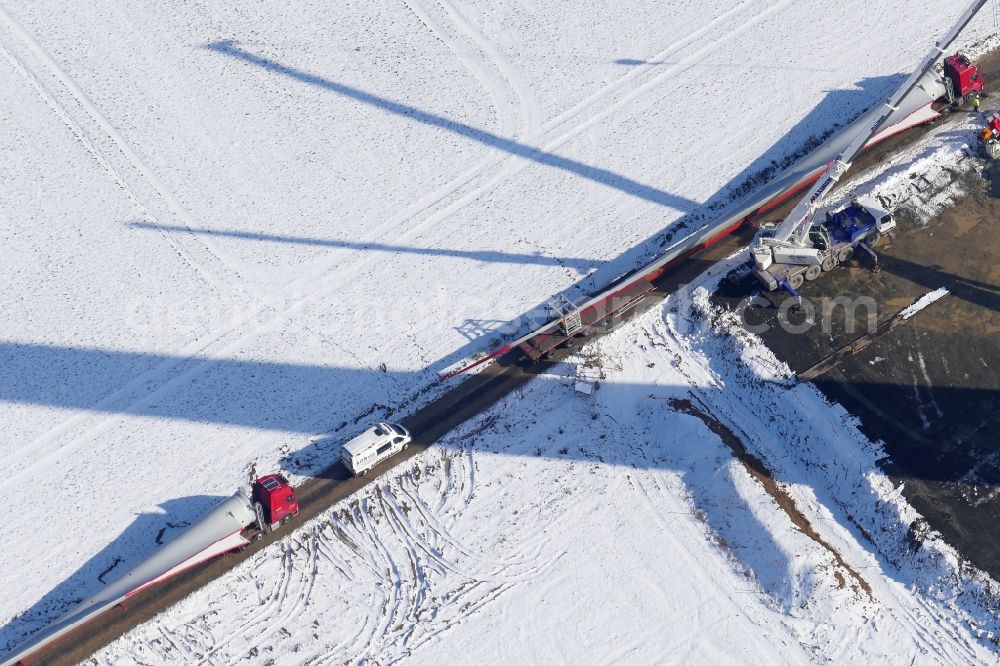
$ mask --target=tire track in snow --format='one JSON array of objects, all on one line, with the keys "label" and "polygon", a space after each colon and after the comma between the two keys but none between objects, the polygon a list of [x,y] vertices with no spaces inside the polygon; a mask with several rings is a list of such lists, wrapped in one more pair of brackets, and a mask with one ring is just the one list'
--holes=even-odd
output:
[{"label": "tire track in snow", "polygon": [[[759,9],[733,29],[664,71],[656,73],[657,63],[713,35],[722,24],[739,16],[746,8],[774,2],[774,0],[747,0],[714,18],[704,26],[652,56],[648,65],[635,68],[540,127],[534,134],[544,137],[596,104],[610,98],[619,88],[650,73],[655,74],[652,81],[643,85],[641,91],[628,93],[626,97],[613,102],[611,106],[575,124],[539,148],[539,152],[551,152],[664,82],[732,37],[742,33],[767,16],[791,4],[793,0],[781,0],[772,6]],[[534,163],[506,153],[485,161],[461,174],[430,196],[400,213],[389,226],[390,230],[397,227],[408,219],[425,216],[422,220],[407,228],[418,230],[440,223]],[[536,103],[528,85],[495,45],[490,42],[447,0],[441,0],[441,4],[466,31],[474,36],[472,41],[488,54],[495,55],[495,65],[523,98],[533,100],[526,104],[528,118],[534,112],[529,109]],[[465,186],[486,177],[486,182],[473,188],[464,194],[460,192]],[[406,0],[409,8],[423,7],[418,0]],[[427,16],[430,23],[440,26],[424,11],[415,14]],[[486,172],[499,170],[491,176]]]},{"label": "tire track in snow", "polygon": [[[370,644],[373,636],[377,633],[377,628],[369,629],[377,621],[370,613],[365,615],[364,622],[359,624],[355,632],[348,637],[332,645],[324,647],[324,654],[331,655],[356,654],[362,650],[364,646]],[[369,609],[376,608],[381,600],[384,606],[384,597],[381,586],[372,586],[369,592],[368,601],[365,607]],[[350,548],[355,557],[365,564],[370,571],[378,573],[365,556],[366,555],[355,546]],[[343,528],[349,527],[340,522],[335,513],[331,519]],[[365,584],[362,578],[357,578],[353,585]],[[353,521],[353,513],[347,513],[351,518],[351,525],[357,527]],[[365,635],[369,636],[364,641],[361,637]],[[347,568],[350,572],[350,564],[346,563]],[[342,597],[349,603],[351,601],[346,597]]]},{"label": "tire track in snow", "polygon": [[[245,640],[245,649],[253,650],[281,633],[286,623],[298,615],[310,602],[318,572],[318,552],[316,527],[293,534],[281,542],[279,573],[270,592],[264,596],[264,602],[234,628],[211,643],[190,663],[211,664],[216,659],[223,659],[222,663],[229,663],[233,655],[227,649],[238,639]],[[269,580],[274,577],[268,565],[274,561],[261,559],[248,573],[253,580]],[[263,570],[260,576],[253,576],[253,572]],[[188,623],[180,626],[187,627],[194,623]]]},{"label": "tire track in snow", "polygon": [[[187,227],[196,224],[193,219],[100,112],[79,87],[38,42],[25,32],[1,6],[0,15],[54,75],[73,95],[92,120],[100,126],[118,149],[157,192]],[[267,311],[274,313],[276,323],[290,318],[295,314],[289,310],[305,303],[295,303],[283,310],[261,304],[248,311],[236,321],[212,332],[180,353],[178,357],[138,376],[92,406],[90,412],[99,412],[119,401],[141,386],[165,375]],[[151,205],[141,197],[80,124],[73,119],[68,109],[11,51],[8,56],[44,97],[49,105],[71,129],[100,164],[105,167],[141,210],[162,226],[160,218],[151,212]],[[119,414],[96,416],[92,413],[84,413],[69,418],[18,450],[18,457],[24,461],[31,459],[32,464],[39,464],[73,451],[77,447],[56,449],[50,456],[42,457],[33,454],[38,448],[47,446],[56,438],[97,418],[99,423],[75,439],[80,447],[101,433],[102,428],[118,418]],[[249,293],[211,271],[169,232],[160,231],[189,264],[196,266],[214,285],[227,287],[251,299]],[[321,297],[346,283],[367,267],[376,264],[377,258],[355,266],[349,278],[342,273],[336,284],[326,286],[317,297]],[[264,332],[264,326],[252,330],[229,347],[237,347]],[[135,413],[151,402],[146,398],[131,404],[122,414]],[[429,202],[418,202],[417,206],[429,205],[453,190],[456,182],[441,193],[435,193]],[[314,278],[307,275],[294,283],[301,287],[310,284]],[[386,233],[392,233],[401,220],[395,219],[385,226]],[[301,326],[326,342],[331,342],[325,334]],[[212,365],[198,364],[201,372],[208,370]],[[403,211],[404,218],[413,215],[412,211]],[[24,474],[29,472],[29,466],[21,465]],[[302,289],[308,299],[311,291]],[[404,239],[417,232],[413,229]]]},{"label": "tire track in snow", "polygon": [[434,17],[428,7],[420,0],[404,0],[404,3],[415,16],[420,20],[437,39],[441,41],[462,64],[486,89],[494,101],[492,105],[497,112],[500,133],[514,134],[517,130],[517,120],[518,112],[509,95],[510,88],[503,76],[493,73],[491,65],[481,54],[480,50],[475,42],[468,48],[453,37],[450,31]]},{"label": "tire track in snow", "polygon": [[[442,555],[438,555],[435,548],[429,547],[425,540],[414,531],[409,529],[404,518],[389,489],[384,493],[377,487],[376,494],[379,500],[379,507],[390,529],[397,538],[409,565],[412,578],[409,582],[405,603],[400,605],[400,617],[398,621],[394,618],[390,623],[393,627],[392,631],[405,649],[419,616],[422,600],[426,597],[427,587],[426,568],[435,569],[440,573],[454,570]],[[423,564],[422,552],[426,558],[429,567]],[[404,577],[400,575],[399,582],[400,586],[404,581]]]},{"label": "tire track in snow", "polygon": [[[26,32],[4,7],[0,6],[0,19],[14,36],[21,40],[50,71],[55,79],[69,91],[85,114],[100,127],[137,172],[144,176],[150,185],[186,223],[193,221],[162,183],[142,162],[138,156],[78,86],[43,47]],[[152,212],[152,206],[136,190],[106,152],[99,147],[97,139],[76,120],[67,105],[60,102],[57,94],[45,83],[44,78],[24,61],[0,34],[0,51],[79,141],[100,166],[106,170],[134,204],[152,219],[159,222],[160,218]],[[19,468],[27,474],[31,466],[51,458],[35,456],[35,452],[59,436],[96,417],[90,412],[79,414],[63,421],[18,449],[12,462],[20,461]],[[201,277],[213,287],[224,292],[229,291],[251,299],[250,294],[209,268],[171,234],[163,230],[162,234],[184,263],[195,268]],[[96,403],[93,408],[99,410],[118,401],[134,389],[156,377],[165,375],[185,360],[175,359],[164,363],[135,378]],[[257,308],[213,333],[210,338],[197,341],[184,350],[182,356],[192,356],[204,350],[219,338],[232,332],[258,314],[264,308]],[[114,418],[103,414],[98,417],[104,423]],[[25,464],[30,459],[31,465]]]},{"label": "tire track in snow", "polygon": [[393,556],[385,542],[380,536],[379,531],[371,513],[368,509],[369,504],[375,504],[367,497],[360,504],[355,513],[359,521],[365,527],[364,534],[372,545],[372,550],[381,560],[385,568],[383,579],[386,584],[382,588],[389,587],[389,593],[383,592],[385,599],[381,615],[376,621],[376,626],[372,634],[372,638],[363,648],[361,652],[351,657],[351,661],[357,661],[372,651],[375,637],[383,637],[389,634],[401,605],[400,597],[402,584],[399,570],[395,563]]},{"label": "tire track in snow", "polygon": [[[651,91],[656,89],[731,39],[745,33],[763,20],[793,4],[794,0],[745,0],[655,55],[651,64],[629,72],[543,126],[538,136],[544,137],[559,129],[561,133],[543,143],[537,151],[541,153],[553,153],[586,131],[611,118]],[[438,224],[481,198],[529,167],[536,166],[535,162],[509,154],[505,154],[497,157],[492,166],[495,173],[489,177],[485,172],[490,169],[490,165],[481,165],[467,173],[467,183],[485,177],[486,181],[462,194],[448,203],[431,214],[420,224]],[[744,18],[730,31],[712,39],[704,46],[684,56],[676,63],[658,72],[654,72],[657,63],[714,35],[720,26],[741,16],[747,8],[755,9],[749,16]],[[634,82],[638,84],[597,112],[565,129],[561,126],[596,104],[609,100],[614,92],[626,84]],[[641,78],[651,73],[653,78],[640,83]]]},{"label": "tire track in snow", "polygon": [[481,565],[495,568],[500,567],[518,565],[529,565],[536,560],[540,552],[536,552],[534,557],[529,555],[523,558],[513,559],[504,561],[491,558],[476,552],[456,538],[451,533],[436,516],[432,514],[429,506],[415,493],[408,490],[401,485],[400,489],[403,495],[412,502],[412,509],[418,513],[420,518],[425,524],[428,530],[444,543],[455,549],[463,558],[467,558]]},{"label": "tire track in snow", "polygon": [[[166,185],[142,159],[131,145],[107,119],[85,92],[45,48],[24,29],[4,7],[0,6],[0,18],[14,35],[25,45],[69,94],[86,117],[94,123],[131,168],[164,203],[168,211],[190,229],[199,225]],[[134,202],[162,227],[161,217],[152,212],[156,207],[131,185],[121,169],[115,167],[109,153],[98,148],[98,139],[77,121],[68,105],[60,101],[57,93],[43,83],[40,75],[6,48],[19,64],[19,68],[26,75],[53,110],[59,115],[102,166],[106,168]],[[232,277],[223,276],[220,271],[209,268],[206,263],[197,259],[191,251],[170,232],[162,231],[172,246],[193,265],[199,269],[205,279],[217,286],[225,286],[236,293],[249,295],[243,288],[235,284]],[[193,242],[205,248],[209,254],[235,276],[239,278],[239,272],[228,258],[204,239],[188,234]]]},{"label": "tire track in snow", "polygon": [[[290,544],[297,544],[301,546],[298,550],[306,552],[305,566],[301,568],[299,573],[295,579],[297,585],[296,589],[286,588],[285,593],[279,601],[278,616],[269,625],[269,630],[260,633],[258,637],[250,642],[250,648],[254,649],[285,629],[284,625],[299,614],[305,605],[309,603],[316,578],[318,574],[314,530],[308,530],[305,535],[298,535],[297,539],[286,540],[286,546],[285,555],[289,571],[294,571],[296,567],[296,556]],[[287,599],[292,594],[290,606],[282,612],[281,603]],[[304,546],[300,540],[303,536],[309,541]],[[272,629],[276,627],[277,631]]]},{"label": "tire track in snow", "polygon": [[[447,464],[428,464],[405,473],[402,480],[397,484],[399,492],[410,500],[429,530],[445,543],[450,545],[464,557],[496,571],[523,566],[539,568],[536,563],[549,539],[539,535],[522,542],[516,552],[502,560],[489,557],[462,543],[445,525],[445,518],[454,520],[468,507],[474,494],[473,479],[471,474],[473,451],[472,447],[463,447],[454,442],[444,442],[441,448],[442,459]],[[420,484],[433,475],[439,477],[437,499],[433,507],[421,497],[421,490],[426,488]],[[459,499],[455,504],[449,502],[451,498]],[[442,474],[433,474],[440,467]],[[456,464],[456,459],[460,459],[462,464]]]},{"label": "tire track in snow", "polygon": [[[287,286],[299,289],[302,296],[281,308],[259,307],[247,312],[240,320],[209,334],[192,347],[201,352],[267,311],[274,315],[271,320],[255,326],[217,352],[216,356],[232,353],[267,332],[274,330],[310,305],[357,278],[358,274],[377,263],[377,256],[354,264],[349,269],[334,271],[336,259],[331,259],[315,273],[308,271]],[[64,425],[51,430],[20,450],[19,455],[26,460],[30,457],[33,465],[49,462],[56,456],[66,455],[85,445],[122,415],[140,413],[143,409],[189,380],[212,368],[215,364],[209,360],[195,362],[194,368],[183,372],[183,381],[173,381],[131,403],[116,414],[79,414]],[[753,23],[791,2],[785,0],[754,15],[718,41],[693,53],[676,66],[660,73],[640,90],[635,90],[597,115],[572,128],[548,145],[547,149],[557,147],[667,79],[682,68],[683,64],[695,61],[718,44],[750,28]],[[491,183],[477,189],[414,225],[400,235],[397,228],[416,211],[407,209],[384,225],[384,233],[393,233],[397,242],[406,241],[427,227],[437,223],[478,198],[507,176],[497,174]],[[98,403],[98,407],[107,406],[124,398],[130,391],[161,377],[187,361],[188,357],[172,361],[139,376],[108,398]],[[702,38],[721,23],[739,14],[747,6],[759,4],[761,0],[750,0],[725,13],[680,42],[661,52],[665,57]],[[73,438],[72,442],[51,451],[51,455],[40,457],[31,454],[40,446],[48,446],[53,439],[95,418],[100,420],[95,426]],[[476,176],[476,172],[461,175],[429,198],[438,201],[455,193],[465,183]],[[591,97],[591,102],[603,99],[617,86],[609,86],[605,92]],[[434,203],[422,200],[413,205],[417,211]],[[630,72],[622,77],[620,81],[630,81],[637,75]],[[30,471],[30,466],[23,465],[18,468],[22,476]],[[324,334],[312,330],[320,339],[327,340]],[[2,485],[14,483],[17,479],[9,478]],[[528,164],[522,164],[516,171],[526,168]],[[191,351],[185,350],[182,357]]]},{"label": "tire track in snow", "polygon": [[746,7],[760,4],[762,0],[744,0],[735,6],[713,18],[701,27],[656,53],[643,58],[644,64],[634,67],[620,77],[604,86],[568,109],[562,112],[543,125],[542,131],[546,133],[566,123],[596,104],[608,98],[622,86],[655,71],[657,67],[665,63],[668,58],[701,41],[709,38],[722,23],[741,14]]},{"label": "tire track in snow", "polygon": [[[758,10],[728,33],[719,37],[672,67],[656,74],[656,61],[665,59],[714,34],[722,24],[741,15],[746,8],[755,8],[761,4],[770,4],[774,0],[746,0],[735,7],[714,18],[707,24],[652,56],[652,64],[632,70],[542,126],[536,134],[543,137],[599,102],[606,100],[622,86],[650,73],[655,73],[654,81],[645,85],[639,94],[629,94],[626,99],[615,101],[612,106],[574,125],[546,144],[540,151],[551,152],[644,94],[660,85],[724,41],[743,32],[773,12],[790,4],[793,0],[783,0],[773,6]],[[418,233],[445,220],[534,163],[503,153],[459,174],[449,183],[404,209],[379,228],[377,234],[389,233],[397,241],[408,240]],[[530,89],[511,64],[506,64],[501,54],[495,66],[503,72],[514,88],[523,89],[523,96],[530,96]],[[336,259],[317,263],[318,270],[301,280],[297,284],[314,284],[336,267]],[[497,47],[481,36],[482,49],[488,53],[500,53]],[[400,237],[397,230],[408,221],[417,218],[421,220],[406,226],[407,231]],[[367,262],[352,266],[352,276],[356,265],[360,270],[374,262]],[[413,0],[407,3],[411,8],[418,6]],[[475,184],[485,178],[485,183]]]},{"label": "tire track in snow", "polygon": [[[281,601],[287,594],[291,572],[288,559],[286,558],[287,550],[284,541],[282,544],[281,564],[278,568],[278,575],[275,576],[268,570],[263,577],[265,581],[273,583],[271,589],[263,598],[263,602],[245,617],[236,627],[216,640],[209,651],[203,655],[199,663],[208,663],[234,640],[252,631],[256,634],[257,627],[262,626],[266,628],[271,625],[270,619],[280,606]],[[251,572],[261,568],[261,564],[267,564],[258,560],[256,566],[252,567]]]},{"label": "tire track in snow", "polygon": [[531,87],[521,73],[493,41],[488,38],[461,10],[452,0],[438,0],[438,4],[444,9],[458,30],[465,34],[476,47],[488,56],[494,66],[501,74],[517,97],[519,103],[520,129],[518,133],[522,138],[529,140],[534,137],[540,128],[539,120],[541,115],[540,105]]},{"label": "tire track in snow", "polygon": [[[364,497],[336,509],[284,539],[277,548],[267,549],[236,572],[241,582],[235,593],[246,598],[247,615],[219,616],[213,609],[170,626],[154,620],[145,636],[137,636],[130,653],[139,661],[155,652],[159,661],[180,661],[207,665],[229,663],[250,656],[263,656],[268,648],[286,640],[302,641],[302,632],[284,632],[282,627],[321,626],[325,614],[333,612],[329,594],[339,597],[361,613],[354,621],[338,625],[339,637],[329,634],[299,654],[306,663],[355,663],[367,660],[392,663],[447,632],[496,601],[508,591],[546,574],[560,557],[527,559],[514,548],[514,558],[489,561],[469,556],[451,545],[455,535],[445,536],[434,527],[441,522],[441,513],[427,516],[409,504],[422,494],[435,494],[437,486],[430,482],[430,475],[443,471],[432,461],[433,470],[399,476],[370,488]],[[457,510],[452,500],[465,501],[464,488],[454,485],[444,506]],[[356,595],[338,593],[346,578],[345,570],[354,575],[350,585]],[[368,593],[360,603],[356,591],[368,588]],[[229,599],[233,592],[221,587],[219,592]],[[312,605],[313,596],[324,599],[324,603]],[[260,604],[253,599],[253,590],[259,590]],[[173,647],[163,656],[167,638]],[[421,496],[419,503],[428,508],[427,499]],[[248,587],[252,594],[239,593]]]},{"label": "tire track in snow", "polygon": [[[492,560],[473,554],[465,547],[452,538],[436,530],[431,522],[425,520],[422,527],[428,531],[424,533],[410,520],[408,512],[401,506],[395,491],[387,489],[382,498],[384,513],[393,520],[398,534],[408,543],[414,545],[425,554],[429,561],[436,563],[442,568],[465,578],[482,582],[517,582],[538,576],[540,566],[536,560],[521,559],[512,561]],[[459,567],[444,556],[444,551],[435,545],[438,540],[456,545],[457,551],[474,564],[479,563],[492,570],[481,572],[470,571]],[[509,570],[520,564],[527,564],[526,571],[518,571],[512,575]],[[400,490],[406,481],[405,477],[399,484]]]},{"label": "tire track in snow", "polygon": [[[720,46],[752,29],[759,23],[793,4],[795,0],[750,0],[721,15],[689,35],[660,59],[689,46],[705,40],[723,23],[737,17],[746,6],[764,4],[764,8],[743,19],[732,29],[690,52],[675,63],[665,68],[648,80],[631,88],[622,96],[616,99],[600,111],[577,123],[542,145],[539,151],[550,153],[591,128],[611,118],[628,107],[634,102],[665,83],[694,64],[703,60],[706,55],[717,50]],[[588,105],[604,100],[622,84],[616,83],[588,99]],[[629,73],[622,77],[622,83],[633,80]],[[531,164],[522,161],[518,173]]]}]

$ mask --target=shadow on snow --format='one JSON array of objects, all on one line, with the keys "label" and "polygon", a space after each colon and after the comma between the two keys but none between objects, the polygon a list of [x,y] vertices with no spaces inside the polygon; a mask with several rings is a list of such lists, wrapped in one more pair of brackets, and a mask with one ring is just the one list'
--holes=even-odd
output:
[{"label": "shadow on snow", "polygon": [[[228,359],[183,358],[166,355],[9,342],[0,342],[0,401],[141,416],[150,416],[308,434],[323,433],[331,435],[285,458],[286,469],[307,474],[317,461],[332,461],[331,445],[378,418],[389,418],[410,407],[435,379],[435,371],[486,345],[477,337],[470,344],[422,372],[400,372]],[[599,268],[597,272],[565,291],[576,297],[647,261],[682,231],[700,228],[725,206],[755,189],[831,135],[830,115],[845,124],[899,82],[898,75],[863,80],[856,91],[833,91],[809,114],[704,206],[600,168],[569,159],[250,53],[232,41],[218,41],[204,48],[423,124],[429,125],[544,165],[560,169],[650,201],[688,213],[680,221]],[[192,521],[221,498],[191,496],[162,504],[165,514],[140,514],[130,528],[0,632],[0,643],[17,643],[28,633],[67,610],[74,600],[92,594],[101,584],[102,573],[112,577],[154,550],[160,531]],[[775,561],[755,560],[749,564],[755,570],[768,567],[779,573],[790,565],[764,526],[757,524],[749,507],[731,505],[739,498],[732,489],[714,487],[696,468],[685,473],[696,507],[705,512],[711,529],[724,532],[735,518],[753,532],[762,557]],[[582,451],[571,446],[554,446],[548,451],[526,442],[510,442],[499,451],[507,455],[569,457],[639,468],[676,467],[676,460],[649,447],[616,447],[610,451]],[[532,264],[550,262],[546,257],[359,244],[358,249],[449,256],[474,260]],[[148,397],[135,377],[152,371],[188,379],[168,393]],[[332,247],[353,247],[321,239],[271,235],[265,236],[204,229],[190,231],[270,242],[304,243]],[[601,390],[646,395],[651,387],[610,384]],[[912,391],[912,386],[872,386],[871,391]],[[134,391],[120,389],[133,381]],[[139,229],[154,226],[139,222]],[[780,584],[780,574],[770,584]],[[641,64],[623,60],[618,64]]]},{"label": "shadow on snow", "polygon": [[94,555],[63,582],[45,595],[6,625],[0,627],[0,656],[21,642],[30,634],[67,612],[75,605],[98,591],[102,585],[114,581],[153,552],[159,546],[168,542],[177,534],[226,498],[219,496],[192,496],[167,501],[160,505],[161,512],[138,513],[134,521],[114,540]]},{"label": "shadow on snow", "polygon": [[419,248],[379,243],[343,241],[299,236],[258,233],[240,231],[192,228],[182,226],[166,225],[143,221],[128,223],[129,228],[170,232],[188,233],[241,240],[322,247],[333,249],[343,249],[394,254],[409,254],[421,256],[443,257],[490,263],[503,263],[515,265],[538,265],[568,267],[580,273],[588,273],[590,269],[605,263],[601,260],[582,258],[560,258],[548,256],[541,253],[525,254],[491,251],[458,250],[443,248]]},{"label": "shadow on snow", "polygon": [[255,54],[241,47],[234,40],[223,40],[206,44],[203,48],[254,65],[274,74],[279,74],[309,85],[315,86],[358,101],[390,114],[403,117],[418,123],[438,128],[482,144],[542,165],[562,170],[650,202],[687,212],[699,206],[697,202],[670,193],[609,170],[555,154],[479,128],[359,89],[349,85]]}]

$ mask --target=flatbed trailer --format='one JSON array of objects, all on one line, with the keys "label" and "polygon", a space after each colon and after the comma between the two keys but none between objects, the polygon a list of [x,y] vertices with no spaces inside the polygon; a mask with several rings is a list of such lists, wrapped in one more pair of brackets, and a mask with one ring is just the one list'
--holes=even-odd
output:
[{"label": "flatbed trailer", "polygon": [[593,332],[595,328],[602,330],[611,324],[615,314],[627,310],[654,289],[654,285],[645,278],[627,284],[610,294],[605,298],[579,311],[579,328],[571,332],[564,326],[559,326],[530,338],[519,345],[524,354],[533,361],[537,361],[549,352],[572,339]]}]

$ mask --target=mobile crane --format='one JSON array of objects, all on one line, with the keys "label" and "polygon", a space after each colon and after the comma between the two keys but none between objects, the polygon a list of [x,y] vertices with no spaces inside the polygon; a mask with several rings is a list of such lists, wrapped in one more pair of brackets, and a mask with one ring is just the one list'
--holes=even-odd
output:
[{"label": "mobile crane", "polygon": [[769,290],[785,289],[794,295],[805,280],[812,280],[850,258],[859,247],[877,259],[871,246],[896,226],[892,215],[871,198],[856,198],[848,208],[816,220],[816,214],[827,196],[871,138],[878,134],[903,100],[918,86],[936,85],[943,90],[942,99],[954,106],[962,105],[971,95],[982,92],[983,82],[976,66],[960,53],[945,59],[943,80],[934,77],[933,70],[945,51],[989,0],[975,0],[906,80],[883,104],[871,124],[865,124],[839,156],[831,162],[813,187],[780,224],[771,222],[762,224],[751,249],[755,277]]}]

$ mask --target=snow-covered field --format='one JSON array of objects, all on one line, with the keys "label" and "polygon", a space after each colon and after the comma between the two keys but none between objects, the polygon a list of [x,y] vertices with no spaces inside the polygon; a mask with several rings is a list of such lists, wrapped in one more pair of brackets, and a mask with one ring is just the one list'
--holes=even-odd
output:
[{"label": "snow-covered field", "polygon": [[[558,292],[593,288],[657,250],[656,235],[682,221],[696,224],[751,176],[884,96],[959,11],[941,2],[777,0],[581,3],[434,0],[155,5],[5,0],[0,7],[0,81],[10,103],[0,106],[0,266],[0,456],[5,462],[0,496],[29,510],[11,512],[0,540],[6,556],[0,610],[0,650],[53,618],[239,486],[251,462],[302,478],[331,459],[314,441],[350,435],[374,418],[427,399],[436,372],[491,343],[494,331]],[[989,654],[969,626],[992,621],[962,582],[941,586],[954,556],[942,549],[899,554],[910,516],[871,466],[876,454],[839,412],[799,386],[783,431],[760,417],[788,401],[788,390],[752,380],[722,339],[671,331],[671,317],[656,311],[601,345],[619,365],[592,404],[580,400],[558,376],[537,382],[356,501],[336,509],[106,653],[106,659],[190,658],[195,649],[219,663],[274,653],[350,657],[585,659],[788,661],[904,654],[977,661]],[[827,544],[801,534],[701,421],[668,402],[693,390],[704,408],[753,443]],[[829,425],[813,442],[783,438],[798,418]],[[847,515],[873,520],[877,544],[861,542]],[[834,445],[851,464],[839,475],[823,468]],[[985,15],[970,27],[965,44],[994,30]],[[850,568],[873,589],[861,591],[840,568]]]},{"label": "snow-covered field", "polygon": [[[881,450],[864,439],[843,409],[828,405],[813,386],[787,384],[786,369],[723,314],[711,312],[704,287],[698,284],[521,390],[352,500],[341,503],[274,546],[97,655],[97,663],[392,663],[406,656],[416,663],[963,663],[988,663],[995,659],[1000,624],[988,594],[996,584],[962,567],[956,553],[932,539],[917,544],[909,526],[917,517],[875,465]],[[781,504],[708,426],[714,418],[773,469]],[[578,363],[601,368],[606,378],[592,398],[573,392]]]}]

